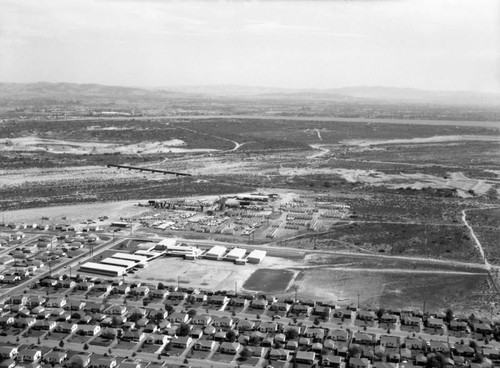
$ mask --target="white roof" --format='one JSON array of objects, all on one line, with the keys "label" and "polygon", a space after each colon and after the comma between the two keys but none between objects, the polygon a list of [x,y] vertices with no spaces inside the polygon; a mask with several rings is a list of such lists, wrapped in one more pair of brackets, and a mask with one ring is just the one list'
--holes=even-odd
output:
[{"label": "white roof", "polygon": [[143,256],[126,253],[123,253],[119,252],[112,255],[111,258],[115,259],[119,259],[133,261],[137,263],[145,263],[148,259],[147,257]]},{"label": "white roof", "polygon": [[175,246],[177,240],[175,239],[177,238],[166,238],[164,239],[157,244],[160,245],[168,247],[171,246]]},{"label": "white roof", "polygon": [[132,261],[123,260],[110,257],[106,258],[101,261],[102,264],[113,265],[122,267],[129,268],[136,266],[136,262]]},{"label": "white roof", "polygon": [[94,262],[87,262],[80,266],[80,270],[81,268],[88,269],[101,270],[112,271],[116,272],[120,275],[123,274],[123,273],[125,269],[122,267],[105,264],[98,263]]},{"label": "white roof", "polygon": [[205,254],[208,255],[217,256],[221,256],[226,252],[227,248],[223,246],[217,245],[213,247]]},{"label": "white roof", "polygon": [[249,254],[248,258],[257,258],[261,259],[265,257],[267,253],[266,251],[262,250],[254,250]]},{"label": "white roof", "polygon": [[238,259],[244,257],[246,253],[246,250],[242,248],[234,248],[227,254],[226,258]]}]

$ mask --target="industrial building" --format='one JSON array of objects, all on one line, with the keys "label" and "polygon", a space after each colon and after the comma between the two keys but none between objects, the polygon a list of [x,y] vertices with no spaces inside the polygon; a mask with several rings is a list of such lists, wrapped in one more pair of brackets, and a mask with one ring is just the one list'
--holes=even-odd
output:
[{"label": "industrial building", "polygon": [[81,272],[97,274],[107,276],[114,277],[118,277],[123,276],[126,270],[125,267],[116,266],[112,265],[92,262],[88,262],[79,267],[79,271]]},{"label": "industrial building", "polygon": [[135,266],[136,266],[136,262],[113,258],[109,257],[102,260],[101,261],[102,264],[115,266],[122,267],[126,270],[127,270]]},{"label": "industrial building", "polygon": [[198,259],[202,252],[200,249],[184,244],[174,244],[172,245],[167,245],[166,252],[166,256],[174,256],[183,257],[187,259]]},{"label": "industrial building", "polygon": [[233,248],[226,256],[224,259],[228,261],[236,261],[236,260],[244,258],[245,254],[246,254],[246,250],[242,248]]},{"label": "industrial building", "polygon": [[254,250],[248,255],[247,260],[247,262],[250,263],[259,264],[265,257],[267,253],[266,251],[260,250]]},{"label": "industrial building", "polygon": [[227,250],[227,248],[223,246],[217,245],[213,247],[210,250],[205,253],[204,257],[208,259],[216,260],[220,260],[226,252]]},{"label": "industrial building", "polygon": [[115,259],[119,259],[128,261],[132,261],[136,263],[145,264],[147,263],[148,259],[147,257],[133,254],[119,252],[112,255],[111,258]]},{"label": "industrial building", "polygon": [[155,248],[157,250],[164,250],[168,248],[168,247],[175,246],[177,242],[177,239],[173,238],[165,238],[156,245]]}]

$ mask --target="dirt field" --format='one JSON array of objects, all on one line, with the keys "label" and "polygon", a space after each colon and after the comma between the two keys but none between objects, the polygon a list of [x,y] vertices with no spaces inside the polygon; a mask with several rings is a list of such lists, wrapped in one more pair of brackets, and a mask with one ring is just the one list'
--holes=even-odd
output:
[{"label": "dirt field", "polygon": [[159,282],[175,284],[179,281],[180,284],[207,290],[235,290],[235,285],[239,291],[247,279],[256,271],[260,269],[272,268],[277,269],[283,269],[299,265],[296,262],[276,257],[266,257],[261,264],[236,265],[231,262],[203,260],[188,261],[180,258],[162,258],[154,262],[146,268],[139,271],[128,279],[133,280],[141,280],[145,282]]}]

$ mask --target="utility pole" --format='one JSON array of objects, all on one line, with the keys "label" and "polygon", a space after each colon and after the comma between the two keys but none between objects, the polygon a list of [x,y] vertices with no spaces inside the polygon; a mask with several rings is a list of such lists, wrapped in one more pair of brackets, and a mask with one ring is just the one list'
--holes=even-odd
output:
[{"label": "utility pole", "polygon": [[360,307],[360,296],[361,295],[357,294],[357,307],[358,311]]}]

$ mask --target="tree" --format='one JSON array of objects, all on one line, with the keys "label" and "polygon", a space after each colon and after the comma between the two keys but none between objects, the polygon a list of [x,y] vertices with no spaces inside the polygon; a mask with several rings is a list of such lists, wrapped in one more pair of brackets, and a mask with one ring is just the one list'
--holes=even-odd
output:
[{"label": "tree", "polygon": [[190,309],[187,313],[191,319],[192,318],[195,317],[197,315],[197,311],[194,309]]},{"label": "tree", "polygon": [[240,356],[241,360],[245,361],[246,360],[252,356],[252,351],[247,347],[246,347],[240,352]]},{"label": "tree", "polygon": [[174,311],[174,307],[171,304],[167,303],[165,305],[165,310],[170,314]]},{"label": "tree", "polygon": [[160,282],[161,283],[158,283],[157,289],[160,290],[164,290],[165,288],[164,284]]},{"label": "tree", "polygon": [[86,343],[84,343],[83,348],[83,350],[88,350],[89,349],[89,345]]},{"label": "tree", "polygon": [[454,314],[452,310],[447,308],[446,313],[444,320],[448,323],[450,323],[454,318]]},{"label": "tree", "polygon": [[185,323],[181,323],[178,328],[177,327],[176,334],[179,336],[188,336],[190,331],[190,327],[189,325]]},{"label": "tree", "polygon": [[228,330],[226,334],[226,340],[230,342],[234,342],[235,341],[237,336],[236,337],[236,332],[235,334],[234,330]]},{"label": "tree", "polygon": [[287,340],[292,340],[297,338],[298,336],[298,331],[294,329],[288,329],[287,331],[286,329],[285,335]]},{"label": "tree", "polygon": [[355,344],[353,344],[349,347],[348,352],[350,357],[359,357],[361,356],[362,350],[360,346]]},{"label": "tree", "polygon": [[380,320],[382,316],[386,313],[385,309],[381,308],[379,308],[376,313],[378,319]]},{"label": "tree", "polygon": [[261,345],[260,344],[260,339],[256,336],[251,336],[249,339],[249,344],[255,346]]},{"label": "tree", "polygon": [[64,341],[61,339],[59,343],[59,347],[62,348],[64,347]]}]

